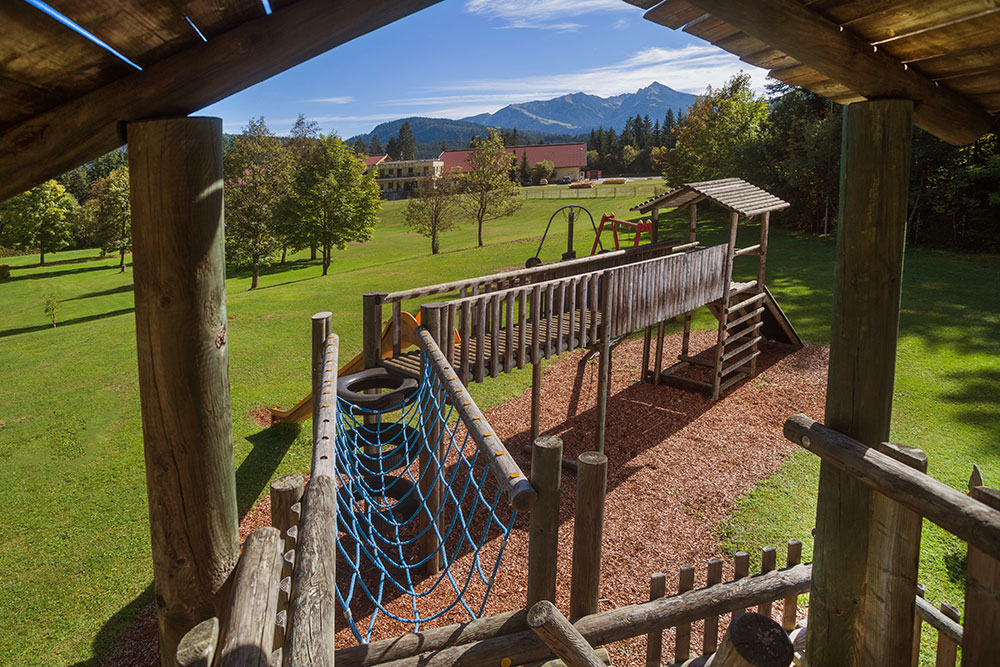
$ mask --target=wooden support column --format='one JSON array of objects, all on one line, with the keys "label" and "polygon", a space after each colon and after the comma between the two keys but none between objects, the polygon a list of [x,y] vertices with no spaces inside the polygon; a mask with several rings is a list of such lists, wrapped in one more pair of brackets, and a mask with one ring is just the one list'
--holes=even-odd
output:
[{"label": "wooden support column", "polygon": [[[769,231],[770,211],[767,211],[762,214],[760,224],[760,235],[758,259],[757,286],[755,292],[760,295],[765,289],[765,277],[767,250]],[[755,377],[757,372],[757,355],[753,355],[750,360],[749,377]],[[762,314],[758,314],[751,320],[751,324],[755,325],[761,322],[762,318]],[[757,345],[750,350],[753,352],[757,350]]]},{"label": "wooden support column", "polygon": [[540,429],[540,411],[542,371],[541,360],[537,359],[531,363],[532,371],[531,410],[530,434],[533,443],[539,437]]},{"label": "wooden support column", "polygon": [[371,292],[363,294],[363,362],[366,369],[376,367],[381,360],[382,299],[388,294],[384,292]]},{"label": "wooden support column", "polygon": [[604,450],[608,395],[610,391],[611,323],[614,311],[614,304],[610,301],[615,291],[613,283],[616,279],[614,273],[608,272],[601,282],[602,321],[599,330],[600,345],[597,396],[597,421],[595,437],[595,449],[602,454]]},{"label": "wooden support column", "polygon": [[332,324],[332,313],[326,311],[313,314],[311,322],[311,379],[312,401],[312,430],[314,444],[319,438],[319,410],[324,401],[322,382],[325,364],[325,352],[327,339],[331,332]]},{"label": "wooden support column", "polygon": [[225,287],[223,204],[222,128],[220,118],[175,118],[128,123],[137,351],[155,593],[162,665],[173,665],[179,640],[197,623],[216,615],[221,590],[237,561],[239,550],[228,375],[228,348]]},{"label": "wooden support column", "polygon": [[[793,651],[792,643],[779,624],[767,617],[752,613],[743,613],[733,620],[718,650],[705,665],[715,667],[786,667],[792,663]],[[809,662],[814,665],[819,663]]]},{"label": "wooden support column", "polygon": [[652,242],[655,243],[659,241],[659,229],[658,212],[658,208],[654,208],[650,210],[651,219],[651,231],[652,229],[651,238]]},{"label": "wooden support column", "polygon": [[[847,105],[845,109],[841,164],[840,212],[825,425],[871,446],[888,440],[895,364],[911,145],[913,102],[902,100],[879,100]],[[885,636],[866,632],[866,613],[876,606],[865,598],[881,586],[867,581],[869,554],[885,553],[876,543],[881,537],[872,533],[873,493],[863,482],[825,460],[821,464],[817,510],[816,535],[808,620],[810,664],[869,665]],[[900,630],[912,633],[912,624]]]},{"label": "wooden support column", "polygon": [[539,497],[530,512],[527,585],[527,609],[541,600],[555,601],[558,554],[558,540],[562,454],[563,444],[561,439],[555,436],[546,436],[533,441],[530,480]]},{"label": "wooden support column", "polygon": [[[692,325],[692,311],[685,312],[684,318],[681,355],[684,357],[689,355],[691,327]],[[696,241],[697,219],[697,204],[693,203],[688,207],[689,213],[689,237],[688,242],[692,243]],[[657,383],[658,381],[658,372],[657,374]]]},{"label": "wooden support column", "polygon": [[607,457],[600,452],[583,452],[577,459],[577,487],[571,579],[570,618],[576,619],[596,612],[599,595],[599,584],[601,564],[601,554],[607,471]]},{"label": "wooden support column", "polygon": [[724,268],[723,285],[723,296],[720,302],[720,311],[717,340],[715,352],[714,369],[712,385],[712,398],[717,400],[720,396],[723,365],[724,344],[728,319],[728,310],[730,303],[730,297],[734,257],[739,217],[739,213],[733,211],[730,215],[730,225],[728,245]]}]

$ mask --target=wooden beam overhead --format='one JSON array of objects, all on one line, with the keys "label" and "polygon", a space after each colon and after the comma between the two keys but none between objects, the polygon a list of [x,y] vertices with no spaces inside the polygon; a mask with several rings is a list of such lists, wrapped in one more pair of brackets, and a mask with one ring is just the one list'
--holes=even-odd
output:
[{"label": "wooden beam overhead", "polygon": [[989,130],[991,121],[989,113],[969,99],[945,86],[939,86],[912,68],[906,69],[899,60],[867,43],[848,29],[842,29],[835,23],[793,0],[757,0],[750,4],[743,0],[687,0],[689,4],[784,52],[799,62],[812,68],[869,99],[892,98],[914,100],[914,123],[950,143],[958,145],[972,142]]},{"label": "wooden beam overhead", "polygon": [[250,20],[224,33],[189,48],[55,108],[0,132],[0,202],[124,144],[123,123],[148,118],[186,115],[262,81],[348,41],[436,3],[441,0],[344,0],[336,3],[325,0],[298,0],[261,18]]}]

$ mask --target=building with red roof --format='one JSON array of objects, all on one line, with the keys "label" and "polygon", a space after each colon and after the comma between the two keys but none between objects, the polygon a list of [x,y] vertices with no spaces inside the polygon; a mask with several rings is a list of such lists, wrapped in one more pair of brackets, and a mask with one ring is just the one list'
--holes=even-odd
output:
[{"label": "building with red roof", "polygon": [[370,155],[365,158],[365,164],[368,169],[370,169],[380,164],[385,161],[389,160],[389,154],[382,154],[380,155]]},{"label": "building with red roof", "polygon": [[[518,166],[526,153],[529,169],[534,167],[537,163],[547,160],[552,162],[555,169],[554,180],[558,180],[568,176],[573,181],[583,179],[587,164],[587,152],[585,143],[568,143],[566,144],[549,144],[507,147],[507,152],[515,154]],[[470,166],[467,160],[471,149],[443,151],[438,159],[444,162],[444,168],[446,172],[458,167],[463,172],[469,171]]]}]

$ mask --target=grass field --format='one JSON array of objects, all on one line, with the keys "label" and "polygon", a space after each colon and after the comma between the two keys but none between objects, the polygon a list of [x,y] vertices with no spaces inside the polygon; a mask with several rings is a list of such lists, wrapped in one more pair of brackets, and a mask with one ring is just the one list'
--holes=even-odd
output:
[{"label": "grass field", "polygon": [[[5,545],[0,551],[0,624],[9,629],[0,639],[0,665],[97,663],[152,593],[137,382],[131,270],[118,274],[115,258],[98,259],[93,250],[51,254],[49,266],[37,267],[37,257],[10,258],[13,276],[0,284],[0,517]],[[319,310],[332,310],[343,361],[360,351],[361,293],[374,290],[388,291],[520,266],[535,250],[549,215],[564,202],[528,201],[514,218],[487,224],[485,248],[476,248],[473,224],[443,237],[441,255],[430,256],[428,241],[402,227],[402,202],[387,203],[373,241],[335,254],[329,277],[300,255],[263,273],[259,290],[248,292],[249,275],[233,275],[228,281],[230,369],[239,508],[244,513],[265,492],[270,478],[309,467],[308,425],[260,429],[248,414],[257,406],[289,406],[308,391],[309,315]],[[982,464],[988,482],[1000,480],[1000,256],[971,256],[917,249],[907,253],[893,435],[898,442],[926,449],[932,475],[963,488],[972,461]],[[795,453],[780,472],[744,500],[719,537],[729,546],[754,551],[761,545],[809,535],[818,467],[809,454]],[[811,342],[828,342],[833,240],[800,236],[775,227],[768,264],[769,284],[801,333]],[[962,545],[931,527],[924,534],[923,576],[931,601],[960,600]],[[476,399],[484,409],[513,397],[531,382],[524,370],[474,387]],[[623,213],[642,197],[580,202],[598,218],[603,211]],[[541,254],[544,261],[555,261],[565,246],[565,230],[554,227]],[[58,327],[52,328],[42,311],[47,292],[59,298]],[[705,242],[722,240],[722,225],[709,219],[702,227]],[[687,221],[667,219],[665,226],[679,237]],[[580,254],[590,238],[577,231]],[[696,322],[706,327],[712,324],[704,314]]]}]

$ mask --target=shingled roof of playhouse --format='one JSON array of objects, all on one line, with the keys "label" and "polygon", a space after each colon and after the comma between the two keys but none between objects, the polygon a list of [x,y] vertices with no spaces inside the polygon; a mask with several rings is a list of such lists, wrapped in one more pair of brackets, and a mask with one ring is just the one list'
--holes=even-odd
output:
[{"label": "shingled roof of playhouse", "polygon": [[668,207],[675,208],[706,199],[710,200],[730,211],[749,217],[766,212],[782,210],[791,205],[763,189],[738,178],[728,178],[701,182],[686,183],[664,194],[652,198],[630,209],[646,214],[654,209]]}]

